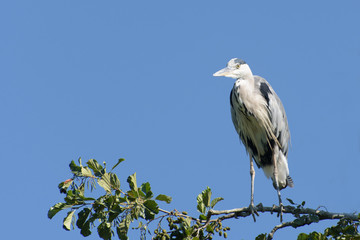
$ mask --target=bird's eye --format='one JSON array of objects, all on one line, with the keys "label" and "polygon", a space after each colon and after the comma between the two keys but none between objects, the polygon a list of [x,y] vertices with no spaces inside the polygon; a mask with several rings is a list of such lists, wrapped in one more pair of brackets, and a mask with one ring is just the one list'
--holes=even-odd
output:
[{"label": "bird's eye", "polygon": [[240,68],[240,64],[236,64],[236,69],[239,69]]}]

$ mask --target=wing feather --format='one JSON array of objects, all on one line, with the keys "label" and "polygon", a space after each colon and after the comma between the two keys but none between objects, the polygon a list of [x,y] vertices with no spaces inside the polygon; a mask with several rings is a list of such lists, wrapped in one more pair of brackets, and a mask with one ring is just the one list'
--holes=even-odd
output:
[{"label": "wing feather", "polygon": [[278,141],[280,145],[280,148],[286,157],[287,157],[290,139],[290,133],[288,125],[287,117],[282,103],[280,99],[269,83],[263,78],[259,76],[254,76],[255,84],[265,99],[267,103],[268,111],[270,116],[273,132]]}]

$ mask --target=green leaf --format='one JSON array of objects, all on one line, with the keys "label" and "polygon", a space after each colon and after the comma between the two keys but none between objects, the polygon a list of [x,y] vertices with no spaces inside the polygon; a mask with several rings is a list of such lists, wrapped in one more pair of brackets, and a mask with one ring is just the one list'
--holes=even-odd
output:
[{"label": "green leaf", "polygon": [[75,190],[75,195],[76,193],[77,197],[84,197],[85,188],[85,184],[84,183],[80,183],[82,184]]},{"label": "green leaf", "polygon": [[60,183],[58,186],[58,187],[60,191],[60,193],[66,193],[67,188],[73,183],[73,179],[69,179],[65,180],[66,181]]},{"label": "green leaf", "polygon": [[135,201],[135,199],[139,197],[139,196],[138,192],[133,190],[129,190],[127,193],[129,200],[134,201]]},{"label": "green leaf", "polygon": [[300,233],[297,238],[297,240],[308,240],[309,239],[309,235],[304,233]]},{"label": "green leaf", "polygon": [[255,239],[256,240],[266,240],[267,238],[267,234],[262,234],[258,235]]},{"label": "green leaf", "polygon": [[64,199],[68,205],[70,205],[74,204],[76,196],[74,194],[72,190],[68,190],[70,191],[67,191],[67,194],[65,198]]},{"label": "green leaf", "polygon": [[117,167],[121,162],[125,161],[125,159],[121,158],[120,158],[116,164],[112,167],[111,171]]},{"label": "green leaf", "polygon": [[184,223],[186,227],[190,227],[191,225],[191,219],[192,218],[189,217],[185,218]]},{"label": "green leaf", "polygon": [[116,196],[112,195],[107,195],[102,199],[105,201],[103,201],[107,208],[110,209],[116,201]]},{"label": "green leaf", "polygon": [[73,159],[69,165],[70,169],[71,170],[73,174],[77,175],[81,175],[81,167],[76,165]]},{"label": "green leaf", "polygon": [[221,198],[223,197],[219,197],[214,199],[211,201],[211,208],[215,208],[213,207],[219,202],[225,199]]},{"label": "green leaf", "polygon": [[321,233],[317,232],[313,231],[315,232],[310,233],[307,239],[316,240],[321,240],[326,239],[328,238],[323,238],[323,235]]},{"label": "green leaf", "polygon": [[119,227],[117,227],[117,233],[120,240],[126,240],[128,239],[127,234],[127,230],[125,233],[124,229],[123,229]]},{"label": "green leaf", "polygon": [[80,233],[85,237],[89,236],[92,233],[90,229],[90,223],[91,223],[90,221],[86,221],[81,229]]},{"label": "green leaf", "polygon": [[130,221],[126,218],[124,218],[119,224],[117,228],[117,233],[120,240],[126,240],[128,239],[127,235],[129,228]]},{"label": "green leaf", "polygon": [[131,216],[137,220],[138,220],[139,216],[140,217],[145,219],[146,218],[145,215],[145,208],[144,208],[140,205],[135,206],[137,207],[132,208]]},{"label": "green leaf", "polygon": [[112,235],[111,228],[111,223],[107,222],[103,222],[98,226],[97,231],[98,229],[98,234],[100,237],[101,238],[105,240],[110,240]]},{"label": "green leaf", "polygon": [[146,220],[150,220],[154,219],[155,214],[158,214],[159,212],[158,204],[153,200],[148,200],[144,202],[145,210],[145,218]]},{"label": "green leaf", "polygon": [[111,193],[112,188],[111,186],[111,182],[109,173],[104,173],[106,174],[102,175],[101,179],[98,180],[98,184],[103,188],[104,188],[107,193]]},{"label": "green leaf", "polygon": [[293,202],[294,201],[288,198],[286,198],[288,202],[289,201],[292,205],[295,205],[295,203]]},{"label": "green leaf", "polygon": [[75,213],[75,210],[71,211],[70,210],[65,218],[64,217],[63,224],[63,228],[68,231],[70,231],[70,229],[74,213]]},{"label": "green leaf", "polygon": [[212,190],[208,187],[200,193],[197,197],[197,204],[198,202],[197,208],[201,213],[205,214],[206,210],[206,207],[210,207],[211,191]]},{"label": "green leaf", "polygon": [[206,210],[206,208],[203,202],[201,201],[200,203],[198,200],[197,209],[200,213],[201,213],[205,214]]},{"label": "green leaf", "polygon": [[205,214],[206,210],[206,207],[210,207],[211,191],[212,190],[208,187],[200,193],[197,197],[197,207],[198,211],[204,214]]},{"label": "green leaf", "polygon": [[172,198],[172,197],[161,194],[159,194],[155,199],[160,201],[164,201],[169,204],[170,202],[171,204]]},{"label": "green leaf", "polygon": [[92,233],[90,229],[91,225],[91,223],[92,225],[95,219],[96,221],[96,217],[90,217],[83,225],[80,232],[82,236],[83,235],[85,237],[89,236]]},{"label": "green leaf", "polygon": [[148,199],[152,198],[153,196],[153,192],[152,194],[150,184],[149,182],[145,182],[147,183],[143,183],[141,186],[141,189],[144,194],[145,192],[145,198]]},{"label": "green leaf", "polygon": [[202,193],[203,197],[203,201],[206,207],[210,207],[210,202],[212,193],[210,188],[208,186]]},{"label": "green leaf", "polygon": [[79,196],[81,200],[86,201],[92,201],[96,200],[96,199],[89,197]]},{"label": "green leaf", "polygon": [[212,226],[211,225],[207,225],[206,230],[206,231],[210,233],[214,233],[214,230]]},{"label": "green leaf", "polygon": [[110,173],[110,181],[111,185],[113,188],[118,190],[119,188],[120,190],[120,181],[117,176],[116,174],[112,173]]},{"label": "green leaf", "polygon": [[72,205],[68,205],[65,203],[58,203],[56,204],[49,209],[48,214],[48,218],[51,219],[60,211],[68,208],[72,207]]},{"label": "green leaf", "polygon": [[119,205],[114,205],[109,212],[109,214],[108,221],[111,222],[116,219],[119,215],[121,213],[126,209],[123,208]]},{"label": "green leaf", "polygon": [[207,218],[204,214],[200,214],[199,219],[202,220],[207,220]]},{"label": "green leaf", "polygon": [[95,176],[100,177],[106,172],[104,168],[94,159],[90,159],[87,163],[87,164],[93,171],[95,175]]},{"label": "green leaf", "polygon": [[91,170],[87,167],[81,167],[81,172],[82,176],[87,177],[93,177]]},{"label": "green leaf", "polygon": [[88,217],[91,212],[91,209],[87,208],[85,208],[81,210],[78,214],[78,219],[76,223],[76,226],[80,229],[82,229],[84,227],[84,223],[85,223]]},{"label": "green leaf", "polygon": [[102,211],[107,207],[105,203],[104,204],[104,199],[108,198],[106,197],[111,195],[103,195],[104,196],[100,196],[92,205],[92,206],[96,213],[104,212]]},{"label": "green leaf", "polygon": [[127,181],[129,184],[130,189],[135,191],[139,191],[138,190],[136,179],[136,173],[135,173],[131,175],[127,178]]}]

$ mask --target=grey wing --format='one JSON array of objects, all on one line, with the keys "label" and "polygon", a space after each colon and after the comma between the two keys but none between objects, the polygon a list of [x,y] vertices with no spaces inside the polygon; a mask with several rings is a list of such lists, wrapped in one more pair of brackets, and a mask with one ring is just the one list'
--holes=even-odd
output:
[{"label": "grey wing", "polygon": [[269,83],[263,78],[259,76],[254,76],[255,83],[263,96],[266,100],[272,125],[274,134],[277,138],[278,142],[280,143],[280,147],[285,156],[287,157],[289,145],[290,137],[290,133],[287,119],[284,107],[280,99],[275,92]]}]

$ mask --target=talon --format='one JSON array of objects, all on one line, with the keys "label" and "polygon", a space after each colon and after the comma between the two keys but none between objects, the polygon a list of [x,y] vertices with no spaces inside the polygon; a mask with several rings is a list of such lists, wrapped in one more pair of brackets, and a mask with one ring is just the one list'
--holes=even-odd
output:
[{"label": "talon", "polygon": [[274,210],[275,210],[276,206],[274,203],[271,210],[271,214],[273,214]]},{"label": "talon", "polygon": [[250,204],[249,207],[250,212],[253,217],[255,223],[256,221],[255,213],[258,217],[259,215],[257,211],[257,207],[254,206],[254,204]]},{"label": "talon", "polygon": [[280,222],[284,221],[283,220],[283,210],[284,210],[282,202],[281,204],[280,202],[279,207],[280,209],[277,215],[277,217],[280,217]]}]

